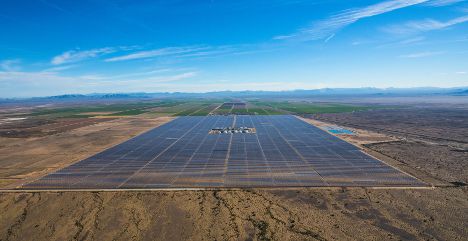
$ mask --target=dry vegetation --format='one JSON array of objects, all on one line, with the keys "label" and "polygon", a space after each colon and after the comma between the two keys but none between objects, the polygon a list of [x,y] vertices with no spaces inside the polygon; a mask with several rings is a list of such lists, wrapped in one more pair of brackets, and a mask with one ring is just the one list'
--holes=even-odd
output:
[{"label": "dry vegetation", "polygon": [[281,190],[187,191],[93,192],[3,193],[0,197],[0,209],[5,210],[0,221],[0,239],[5,240],[213,240],[401,240],[427,239],[442,240],[462,240],[467,236],[465,210],[468,204],[466,189],[452,188],[429,190],[380,190],[353,188],[346,189],[305,189]]}]

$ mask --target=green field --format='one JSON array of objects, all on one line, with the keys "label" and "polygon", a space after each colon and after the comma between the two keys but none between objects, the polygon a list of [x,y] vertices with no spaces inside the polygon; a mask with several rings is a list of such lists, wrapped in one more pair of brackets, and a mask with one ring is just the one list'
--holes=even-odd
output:
[{"label": "green field", "polygon": [[182,108],[178,108],[174,109],[173,107],[172,111],[176,110],[173,114],[173,115],[178,116],[205,116],[207,115],[214,109],[218,106],[222,104],[222,102],[210,101],[190,101],[179,107],[184,107]]},{"label": "green field", "polygon": [[150,116],[206,116],[212,112],[219,115],[227,115],[231,114],[242,115],[253,115],[306,114],[333,113],[361,111],[378,108],[383,108],[379,106],[373,106],[355,105],[332,103],[314,103],[302,101],[247,101],[245,107],[239,108],[233,108],[229,105],[221,105],[227,100],[221,99],[182,99],[178,100],[167,100],[129,103],[97,104],[94,106],[81,106],[50,108],[35,108],[29,116],[41,118],[87,118],[97,116],[131,116],[144,114]]},{"label": "green field", "polygon": [[258,106],[268,107],[278,112],[283,112],[294,114],[307,114],[330,113],[336,113],[347,112],[360,111],[372,109],[377,108],[376,106],[367,106],[349,105],[333,103],[320,103],[298,102],[262,102],[258,101],[253,103]]},{"label": "green field", "polygon": [[264,101],[251,101],[247,103],[246,108],[232,108],[229,106],[220,106],[215,112],[215,114],[224,115],[228,114],[247,115],[267,115],[290,114],[306,114],[329,113],[337,113],[346,112],[361,111],[376,108],[375,106],[367,106],[349,105],[333,103],[314,103],[306,102],[270,101],[272,102]]},{"label": "green field", "polygon": [[148,112],[142,109],[134,109],[132,110],[128,110],[107,115],[108,116],[125,116],[138,115],[140,114]]},{"label": "green field", "polygon": [[112,114],[108,114],[108,116],[125,116],[136,115],[148,112],[152,108],[159,107],[163,108],[167,108],[181,104],[177,101],[160,101],[158,102],[143,102],[131,103],[107,104],[98,104],[94,106],[76,106],[72,107],[44,108],[38,108],[34,110],[29,116],[37,117],[58,118],[84,118],[96,116],[101,112],[113,112]]}]

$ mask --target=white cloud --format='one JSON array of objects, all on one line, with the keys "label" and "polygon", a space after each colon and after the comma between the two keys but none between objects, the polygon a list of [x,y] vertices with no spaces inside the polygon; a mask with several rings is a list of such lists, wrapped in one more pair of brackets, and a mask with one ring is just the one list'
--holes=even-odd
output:
[{"label": "white cloud", "polygon": [[273,39],[292,39],[304,41],[322,39],[327,37],[335,33],[339,30],[362,19],[382,14],[421,3],[427,2],[429,0],[389,0],[365,7],[356,9],[349,9],[344,11],[325,20],[317,22],[308,27],[301,29],[293,34],[280,36],[277,36]]},{"label": "white cloud", "polygon": [[142,72],[138,72],[116,75],[89,74],[77,75],[65,75],[59,72],[76,66],[74,65],[68,65],[66,66],[60,66],[46,69],[39,71],[0,71],[0,82],[28,82],[41,84],[44,81],[60,82],[67,81],[72,81],[83,84],[87,81],[97,81],[106,84],[126,83],[135,82],[169,82],[176,81],[193,77],[197,75],[197,72],[193,70],[183,69],[158,69]]},{"label": "white cloud", "polygon": [[31,82],[39,84],[43,81],[45,80],[50,81],[54,81],[58,82],[71,80],[74,79],[78,80],[79,79],[84,79],[81,77],[68,77],[59,75],[55,72],[49,72],[45,71],[37,72],[32,72],[10,71],[6,71],[4,72],[0,71],[0,81],[5,82],[5,81],[16,82]]},{"label": "white cloud", "polygon": [[332,34],[323,41],[326,43],[332,39],[335,35],[336,34]]},{"label": "white cloud", "polygon": [[74,50],[67,51],[59,55],[54,57],[51,61],[52,64],[56,65],[76,62],[88,59],[115,52],[116,50],[115,48],[107,47],[103,48],[102,48],[87,50],[82,51]]},{"label": "white cloud", "polygon": [[459,71],[457,72],[456,73],[456,74],[463,75],[467,74],[467,72],[465,71]]},{"label": "white cloud", "polygon": [[66,70],[77,67],[77,65],[65,65],[61,66],[57,66],[49,68],[43,70],[42,72],[59,72],[65,70]]},{"label": "white cloud", "polygon": [[230,53],[235,53],[238,47],[232,46],[218,46],[214,47],[208,46],[188,46],[184,47],[168,47],[150,50],[142,51],[120,56],[105,59],[106,62],[111,62],[132,60],[141,59],[146,59],[167,56],[182,58],[185,57],[206,57],[217,56]]},{"label": "white cloud", "polygon": [[124,74],[114,75],[107,78],[111,79],[127,79],[145,76],[153,76],[156,74],[171,72],[176,72],[180,70],[178,69],[174,69],[167,68],[163,69],[155,69],[147,71],[139,72],[133,72]]},{"label": "white cloud", "polygon": [[2,69],[6,71],[16,71],[20,69],[19,63],[22,62],[18,59],[11,59],[9,60],[5,60],[0,62],[0,69]]},{"label": "white cloud", "polygon": [[154,57],[173,55],[189,53],[192,53],[198,51],[207,50],[208,48],[209,47],[192,46],[190,47],[170,47],[151,50],[137,52],[126,55],[109,58],[104,61],[108,62],[121,61],[137,59],[153,58]]},{"label": "white cloud", "polygon": [[425,37],[419,36],[418,37],[407,39],[401,41],[398,43],[404,45],[409,44],[420,43],[420,42],[425,40]]},{"label": "white cloud", "polygon": [[450,5],[466,1],[464,0],[432,0],[427,3],[427,5],[432,6],[433,6],[437,7]]},{"label": "white cloud", "polygon": [[70,50],[63,53],[59,55],[54,57],[51,61],[52,64],[57,65],[76,62],[98,57],[120,51],[128,51],[137,49],[142,48],[136,44],[132,46],[128,46],[108,47],[101,48],[86,50]]},{"label": "white cloud", "polygon": [[222,47],[210,48],[209,50],[190,52],[192,53],[187,53],[179,55],[177,56],[180,57],[209,57],[222,55],[226,54],[233,53],[237,50],[236,49],[230,46],[220,46]]},{"label": "white cloud", "polygon": [[426,38],[422,36],[415,36],[417,37],[408,38],[396,41],[389,42],[378,46],[378,48],[393,47],[398,47],[412,45],[417,45],[423,43]]},{"label": "white cloud", "polygon": [[399,56],[401,57],[404,58],[420,58],[433,56],[438,55],[445,53],[446,52],[440,51],[425,51],[427,52],[421,52],[409,54]]},{"label": "white cloud", "polygon": [[411,21],[401,25],[394,25],[384,28],[383,30],[390,33],[397,34],[411,34],[429,31],[443,29],[459,24],[463,23],[468,22],[468,15],[456,18],[444,22],[431,19],[427,19],[418,21]]},{"label": "white cloud", "polygon": [[[170,75],[158,76],[157,75],[138,79],[131,78],[125,79],[114,78],[114,76],[108,76],[88,74],[88,75],[65,76],[55,72],[48,72],[44,71],[38,72],[12,72],[0,71],[0,94],[4,97],[39,96],[40,95],[51,95],[73,93],[87,93],[99,91],[104,92],[109,92],[150,91],[162,91],[161,87],[165,85],[172,86],[178,84],[178,81],[183,81],[196,76],[197,72],[187,72]],[[17,92],[18,87],[22,90]]]},{"label": "white cloud", "polygon": [[138,78],[118,79],[119,76],[114,77],[110,76],[101,77],[95,80],[91,80],[81,84],[80,87],[89,87],[93,89],[104,89],[108,92],[114,92],[116,91],[121,92],[144,91],[149,92],[153,91],[157,92],[162,91],[161,87],[166,86],[176,86],[181,84],[177,82],[182,82],[198,75],[196,72],[186,72],[177,74],[160,76],[155,76],[143,78]]},{"label": "white cloud", "polygon": [[[136,85],[141,88],[148,85],[148,84],[152,85],[156,83],[162,83],[179,81],[191,78],[196,76],[198,72],[184,72],[186,73],[181,73],[173,75],[158,76],[154,76],[140,79],[130,79],[118,81],[113,81],[115,85],[116,84],[122,85],[123,84],[127,85],[130,84],[135,84],[139,82],[140,84]],[[109,78],[112,79],[112,77]]]}]

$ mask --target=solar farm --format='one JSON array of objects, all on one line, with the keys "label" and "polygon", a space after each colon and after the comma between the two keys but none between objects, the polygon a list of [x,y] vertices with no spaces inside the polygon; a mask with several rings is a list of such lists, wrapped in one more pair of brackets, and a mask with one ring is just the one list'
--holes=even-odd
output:
[{"label": "solar farm", "polygon": [[[332,135],[291,115],[230,115],[228,116],[189,116],[181,117],[129,140],[39,179],[20,188],[27,189],[144,189],[177,188],[261,187],[342,187],[350,186],[383,187],[424,186],[422,182],[366,154],[354,146]],[[240,129],[251,128],[256,132],[212,132],[220,128]]]}]

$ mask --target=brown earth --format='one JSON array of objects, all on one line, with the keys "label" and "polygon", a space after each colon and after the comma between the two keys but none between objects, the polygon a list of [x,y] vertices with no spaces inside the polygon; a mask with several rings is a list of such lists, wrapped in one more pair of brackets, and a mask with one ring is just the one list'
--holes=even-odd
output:
[{"label": "brown earth", "polygon": [[463,240],[468,236],[466,209],[468,205],[467,188],[440,188],[432,190],[383,190],[354,188],[332,189],[302,189],[292,190],[269,190],[177,191],[63,192],[25,193],[0,193],[0,208],[4,211],[0,220],[0,240]]},{"label": "brown earth", "polygon": [[[351,135],[346,134],[334,135],[358,146],[373,143],[392,142],[400,139],[388,135],[379,133],[372,131],[362,129],[346,127],[346,129],[350,130],[355,134]],[[326,127],[337,126],[333,124],[320,121],[314,119],[304,118],[298,117],[302,120],[318,127],[326,131]]]},{"label": "brown earth", "polygon": [[313,119],[348,127],[352,129],[361,128],[383,135],[390,135],[397,141],[378,143],[362,143],[364,148],[368,148],[393,159],[412,169],[416,169],[445,182],[457,182],[468,183],[468,109],[464,108],[414,108],[387,110],[378,110],[363,112],[314,115]]},{"label": "brown earth", "polygon": [[138,134],[162,124],[172,119],[172,117],[161,117],[159,118],[124,118],[111,120],[103,122],[97,122],[92,125],[88,125],[57,134],[39,137],[19,138],[10,138],[0,137],[0,188],[11,188],[22,183],[29,181],[51,172],[69,165],[128,139]]},{"label": "brown earth", "polygon": [[371,149],[377,151],[394,159],[405,164],[410,160],[410,165],[442,180],[450,182],[459,182],[468,183],[468,152],[466,151],[448,146],[431,144],[420,142],[407,140],[405,141],[371,144],[365,145]]},{"label": "brown earth", "polygon": [[[443,124],[438,115],[434,115],[439,125],[432,125],[430,120],[424,120],[425,125],[418,126],[421,115],[406,114],[405,124],[395,123],[391,120],[383,124],[388,116],[370,111],[367,119],[364,111],[359,118],[340,117],[359,134],[354,137],[343,137],[387,162],[437,187],[429,189],[322,188],[218,190],[79,192],[4,192],[0,194],[0,240],[464,240],[468,235],[467,221],[468,190],[466,186],[449,184],[455,180],[466,180],[466,152],[462,152],[465,131],[457,113],[448,119],[449,124]],[[34,151],[26,152],[32,156],[42,153],[47,158],[47,151],[54,150],[62,154],[66,150],[75,150],[76,142],[72,139],[78,139],[79,143],[104,143],[92,150],[84,148],[89,154],[110,145],[111,137],[116,143],[156,123],[144,121],[139,117],[133,121],[142,121],[129,124],[126,119],[109,121],[94,126],[107,125],[108,131],[96,131],[89,126],[47,137],[50,148],[41,147],[41,142],[34,139],[26,141],[20,138],[16,142],[1,140],[0,154],[9,151],[13,157],[21,146],[32,145]],[[66,155],[54,161],[55,165],[66,165],[72,162]],[[36,170],[36,161],[18,158],[15,164],[25,162]],[[340,124],[338,114],[333,114],[335,120],[319,120]],[[120,131],[127,133],[127,137],[112,137]],[[68,134],[78,132],[87,129],[81,136]],[[10,158],[4,158],[0,163],[11,163]],[[441,132],[446,133],[443,139],[436,139]],[[398,120],[398,113],[393,111],[392,116]],[[418,135],[420,130],[425,130],[424,136]],[[15,166],[11,166],[10,172],[16,170]],[[144,128],[140,126],[145,123],[149,125]],[[416,126],[419,132],[413,134]],[[430,118],[429,114],[423,118]],[[455,130],[450,129],[451,124]]]},{"label": "brown earth", "polygon": [[87,126],[96,124],[114,119],[115,117],[111,119],[91,118],[71,118],[49,119],[27,119],[4,124],[0,125],[0,137],[18,138],[39,137],[56,134]]},{"label": "brown earth", "polygon": [[465,108],[452,108],[448,107],[444,108],[430,108],[414,107],[391,109],[382,109],[367,111],[348,113],[341,113],[319,114],[310,116],[314,119],[346,126],[379,132],[402,137],[413,138],[442,142],[448,142],[464,144],[468,144],[468,110],[465,105]]}]

